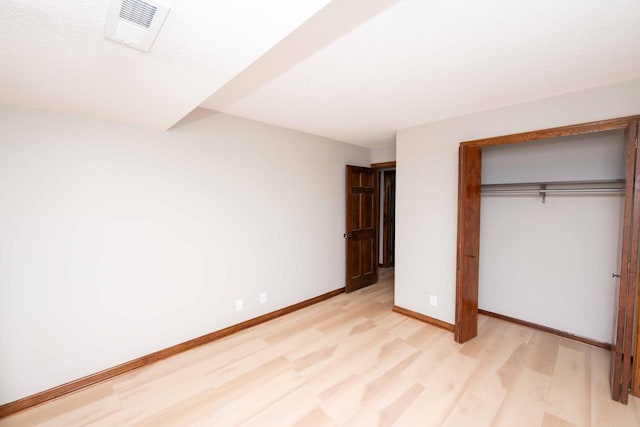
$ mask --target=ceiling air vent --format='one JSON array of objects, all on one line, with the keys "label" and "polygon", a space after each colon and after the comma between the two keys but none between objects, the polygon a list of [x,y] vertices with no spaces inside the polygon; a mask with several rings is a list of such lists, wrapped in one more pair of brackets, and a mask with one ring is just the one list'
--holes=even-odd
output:
[{"label": "ceiling air vent", "polygon": [[112,0],[110,4],[107,18],[105,26],[105,38],[145,52],[149,51],[169,11],[169,7],[154,0]]}]

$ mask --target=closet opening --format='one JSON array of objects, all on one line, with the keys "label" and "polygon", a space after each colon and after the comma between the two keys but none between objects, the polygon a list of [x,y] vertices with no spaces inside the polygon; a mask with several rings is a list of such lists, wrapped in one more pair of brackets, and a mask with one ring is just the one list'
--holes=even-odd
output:
[{"label": "closet opening", "polygon": [[640,182],[640,160],[636,154],[638,116],[460,143],[456,317],[455,334],[457,342],[464,342],[476,336],[478,311],[611,349],[612,361],[611,385],[613,399],[626,402],[629,389],[639,382],[639,366],[631,367],[635,322],[634,315],[638,266],[638,236],[640,228]]},{"label": "closet opening", "polygon": [[621,220],[624,198],[624,133],[621,129],[606,132],[547,139],[525,143],[487,147],[482,150],[481,208],[478,309],[480,313],[521,322],[590,344],[610,349],[616,279],[612,274],[618,274]]}]

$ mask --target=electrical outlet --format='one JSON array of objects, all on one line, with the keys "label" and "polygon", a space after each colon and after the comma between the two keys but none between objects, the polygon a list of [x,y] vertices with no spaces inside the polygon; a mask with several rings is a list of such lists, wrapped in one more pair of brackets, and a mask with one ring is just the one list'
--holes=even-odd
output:
[{"label": "electrical outlet", "polygon": [[259,303],[262,304],[266,303],[267,299],[267,293],[265,292],[261,292],[259,295]]},{"label": "electrical outlet", "polygon": [[237,311],[241,311],[243,308],[243,299],[240,298],[235,301],[235,310]]},{"label": "electrical outlet", "polygon": [[436,295],[430,295],[430,305],[435,307],[438,304],[437,297]]}]

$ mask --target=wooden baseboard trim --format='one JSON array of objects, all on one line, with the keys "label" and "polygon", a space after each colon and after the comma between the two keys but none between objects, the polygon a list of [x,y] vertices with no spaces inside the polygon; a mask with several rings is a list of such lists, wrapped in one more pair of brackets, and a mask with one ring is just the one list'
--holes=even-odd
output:
[{"label": "wooden baseboard trim", "polygon": [[285,315],[333,297],[345,292],[345,288],[340,288],[318,296],[248,320],[158,351],[104,370],[70,382],[0,406],[0,418],[4,417],[40,404],[128,372],[162,360],[180,353],[211,342],[249,328]]},{"label": "wooden baseboard trim", "polygon": [[528,327],[538,330],[556,335],[565,338],[602,348],[607,350],[611,350],[611,343],[602,342],[588,338],[583,337],[559,330],[538,324],[514,318],[496,313],[481,309],[478,309],[478,313]]},{"label": "wooden baseboard trim", "polygon": [[424,322],[451,332],[454,332],[454,325],[443,321],[411,310],[393,305],[393,311],[398,313]]}]

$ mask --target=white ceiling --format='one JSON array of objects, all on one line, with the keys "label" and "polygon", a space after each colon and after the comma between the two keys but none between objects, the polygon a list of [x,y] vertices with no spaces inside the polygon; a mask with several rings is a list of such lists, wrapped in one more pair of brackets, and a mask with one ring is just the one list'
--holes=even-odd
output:
[{"label": "white ceiling", "polygon": [[640,0],[333,0],[166,0],[172,9],[150,53],[146,54],[103,39],[103,27],[109,0],[0,0],[0,103],[37,108],[167,129],[199,105],[204,107],[357,144],[372,146],[392,142],[397,129],[437,120],[640,77]]},{"label": "white ceiling", "polygon": [[159,0],[172,8],[150,52],[144,53],[105,39],[103,35],[109,0],[0,0],[0,102],[9,104],[82,115],[135,124],[164,130],[176,123],[210,95],[240,72],[331,0]]}]

